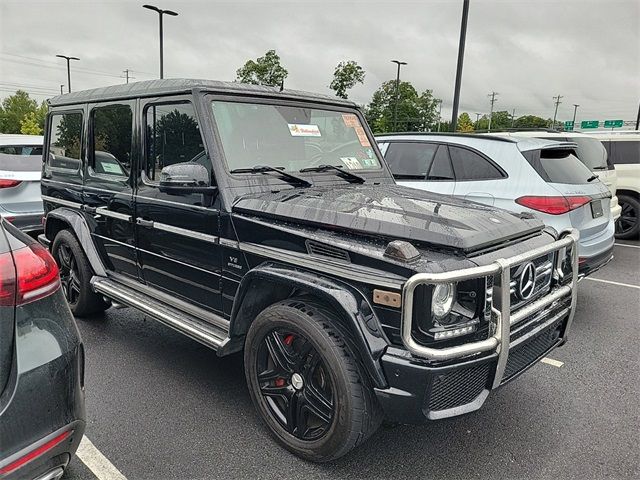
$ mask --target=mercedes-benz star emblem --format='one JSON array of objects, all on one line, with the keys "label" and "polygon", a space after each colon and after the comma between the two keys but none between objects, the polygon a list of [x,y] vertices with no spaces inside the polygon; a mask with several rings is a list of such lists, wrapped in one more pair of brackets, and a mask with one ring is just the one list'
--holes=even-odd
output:
[{"label": "mercedes-benz star emblem", "polygon": [[526,300],[530,298],[534,292],[536,276],[536,270],[535,266],[531,261],[525,265],[520,274],[520,277],[518,285],[518,295],[522,300]]}]

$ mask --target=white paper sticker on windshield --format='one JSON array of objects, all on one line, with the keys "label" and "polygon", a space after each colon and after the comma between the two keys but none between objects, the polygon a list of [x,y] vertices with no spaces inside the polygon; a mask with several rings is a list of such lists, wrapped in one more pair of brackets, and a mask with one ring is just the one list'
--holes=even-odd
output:
[{"label": "white paper sticker on windshield", "polygon": [[345,165],[349,170],[358,169],[362,169],[363,167],[359,160],[355,157],[341,157],[340,159]]},{"label": "white paper sticker on windshield", "polygon": [[292,136],[318,137],[320,137],[321,133],[318,125],[310,124],[288,124],[289,129]]},{"label": "white paper sticker on windshield", "polygon": [[99,163],[101,164],[102,170],[106,173],[122,175],[123,173],[121,167],[117,164],[110,163],[104,162]]}]

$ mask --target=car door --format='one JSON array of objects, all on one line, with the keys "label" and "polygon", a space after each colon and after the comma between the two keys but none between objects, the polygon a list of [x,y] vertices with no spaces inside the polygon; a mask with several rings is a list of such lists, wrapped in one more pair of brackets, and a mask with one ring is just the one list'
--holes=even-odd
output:
[{"label": "car door", "polygon": [[137,256],[134,239],[133,216],[133,171],[134,158],[138,153],[134,148],[134,122],[136,103],[134,100],[93,104],[89,105],[88,138],[84,170],[83,209],[95,219],[95,223],[91,226],[92,237],[105,266],[108,270],[137,280],[139,278]]},{"label": "car door", "polygon": [[[496,204],[496,196],[501,199],[500,192],[504,190],[505,184],[503,180],[508,177],[498,166],[487,157],[468,147],[449,145],[449,151],[456,180],[455,184],[454,195],[458,197],[492,206]],[[509,201],[513,200],[509,194]]]},{"label": "car door", "polygon": [[217,313],[221,313],[221,290],[220,285],[221,253],[218,236],[219,226],[219,197],[207,194],[166,191],[159,183],[163,167],[186,162],[198,163],[206,167],[209,173],[211,185],[215,185],[210,158],[205,149],[195,108],[190,96],[167,99],[152,99],[141,102],[141,132],[144,147],[137,184],[136,201],[136,225],[138,252],[143,281],[149,286],[196,307]]}]

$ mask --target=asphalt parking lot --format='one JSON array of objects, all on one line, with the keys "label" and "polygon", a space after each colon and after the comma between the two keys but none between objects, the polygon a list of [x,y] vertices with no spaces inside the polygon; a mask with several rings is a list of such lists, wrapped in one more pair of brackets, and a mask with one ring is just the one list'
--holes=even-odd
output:
[{"label": "asphalt parking lot", "polygon": [[86,348],[87,437],[95,447],[81,454],[93,471],[77,457],[73,459],[64,479],[122,478],[135,479],[272,478],[558,478],[639,478],[640,362],[640,241],[616,245],[614,260],[605,268],[580,284],[578,308],[568,344],[550,354],[551,362],[535,365],[527,374],[492,394],[480,411],[460,417],[419,426],[384,427],[359,449],[335,462],[318,465],[301,461],[274,443],[254,412],[244,380],[241,356],[219,359],[215,353],[132,310],[109,310],[104,318],[78,322]]}]

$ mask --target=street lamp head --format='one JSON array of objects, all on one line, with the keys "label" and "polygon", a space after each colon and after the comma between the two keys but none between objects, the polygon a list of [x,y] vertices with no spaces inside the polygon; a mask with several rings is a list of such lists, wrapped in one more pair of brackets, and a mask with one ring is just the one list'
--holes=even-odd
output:
[{"label": "street lamp head", "polygon": [[57,54],[56,57],[63,58],[67,60],[81,60],[77,57],[71,56],[68,56]]},{"label": "street lamp head", "polygon": [[397,60],[391,60],[392,63],[396,63],[398,65],[407,65],[407,62],[405,62]]},{"label": "street lamp head", "polygon": [[144,8],[152,10],[160,14],[160,15],[164,14],[172,16],[178,16],[178,13],[170,10],[164,10],[152,5],[146,4],[142,6]]},{"label": "street lamp head", "polygon": [[144,7],[143,8],[149,9],[158,12],[156,13],[161,13],[162,11],[162,10],[155,6],[147,4],[146,4],[142,6]]},{"label": "street lamp head", "polygon": [[178,13],[170,10],[163,10],[163,13],[172,16],[178,16]]}]

